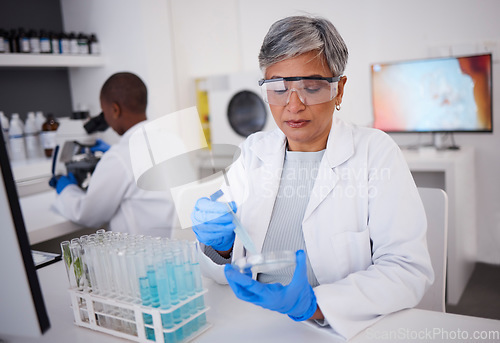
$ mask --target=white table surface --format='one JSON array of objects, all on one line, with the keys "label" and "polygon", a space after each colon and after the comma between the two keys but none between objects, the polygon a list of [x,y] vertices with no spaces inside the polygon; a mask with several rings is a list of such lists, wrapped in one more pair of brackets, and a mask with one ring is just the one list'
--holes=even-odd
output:
[{"label": "white table surface", "polygon": [[25,196],[20,198],[20,204],[27,233],[31,244],[36,244],[54,238],[82,229],[83,227],[68,220],[57,213],[51,208],[56,196],[56,191],[51,189],[50,191]]},{"label": "white table surface", "polygon": [[[287,316],[276,313],[239,300],[234,296],[229,286],[219,285],[208,279],[203,279],[204,287],[209,290],[205,296],[206,304],[211,307],[207,314],[207,320],[214,325],[193,341],[198,343],[212,342],[338,342],[335,338],[325,330],[290,320]],[[464,342],[499,342],[500,338],[496,339],[470,339],[475,331],[486,334],[490,331],[498,335],[500,330],[500,321],[413,309],[409,309],[387,316],[354,338],[351,342],[417,342],[439,342],[443,341]],[[62,261],[37,270],[51,324],[51,328],[40,338],[15,337],[0,337],[8,342],[16,343],[47,342],[96,343],[131,342],[123,339],[77,326],[73,324],[73,314],[70,308],[70,298],[67,292],[68,282]],[[446,334],[450,337],[460,335],[469,335],[468,339],[445,340]],[[393,339],[383,339],[392,335]],[[414,339],[419,336],[424,339]]]}]

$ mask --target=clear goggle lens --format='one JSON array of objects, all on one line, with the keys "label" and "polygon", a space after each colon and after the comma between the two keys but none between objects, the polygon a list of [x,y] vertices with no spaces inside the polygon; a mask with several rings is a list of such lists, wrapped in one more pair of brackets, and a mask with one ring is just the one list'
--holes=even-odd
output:
[{"label": "clear goggle lens", "polygon": [[305,105],[312,105],[324,103],[332,100],[337,94],[337,87],[340,77],[330,78],[308,78],[295,77],[291,78],[281,78],[277,79],[261,80],[260,82],[263,97],[266,102],[272,105],[285,106],[289,103],[292,91],[295,91],[301,101]]}]

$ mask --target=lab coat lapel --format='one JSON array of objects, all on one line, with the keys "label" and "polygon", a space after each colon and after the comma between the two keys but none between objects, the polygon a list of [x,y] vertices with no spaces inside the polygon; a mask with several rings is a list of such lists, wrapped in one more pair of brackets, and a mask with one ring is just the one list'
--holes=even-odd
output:
[{"label": "lab coat lapel", "polygon": [[315,182],[312,191],[304,217],[304,221],[309,217],[334,188],[340,178],[335,171],[335,168],[349,159],[354,154],[354,142],[351,127],[334,117],[331,130],[328,138],[326,150],[319,167],[318,174]]},{"label": "lab coat lapel", "polygon": [[257,229],[251,235],[258,250],[261,251],[266,234],[271,218],[275,201],[279,188],[285,153],[286,136],[278,129],[271,134],[266,136],[252,147],[253,151],[263,163],[253,171],[251,175],[255,182],[249,181],[255,188],[255,193],[254,201],[259,202],[252,204],[252,215],[251,222],[255,223],[251,225]]}]

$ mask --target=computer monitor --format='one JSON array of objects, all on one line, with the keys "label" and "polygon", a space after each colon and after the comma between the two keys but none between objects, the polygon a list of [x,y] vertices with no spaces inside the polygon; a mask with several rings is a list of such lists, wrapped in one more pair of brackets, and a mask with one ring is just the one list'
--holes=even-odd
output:
[{"label": "computer monitor", "polygon": [[371,83],[373,105],[374,127],[387,132],[492,132],[492,58],[490,54],[456,57],[424,59],[400,62],[376,63],[371,65]]},{"label": "computer monitor", "polygon": [[4,337],[21,336],[37,337],[41,335],[49,328],[50,324],[31,253],[30,245],[24,223],[14,180],[3,137],[0,136],[0,160],[2,180],[0,182],[0,271],[1,275],[0,282],[0,342]]}]

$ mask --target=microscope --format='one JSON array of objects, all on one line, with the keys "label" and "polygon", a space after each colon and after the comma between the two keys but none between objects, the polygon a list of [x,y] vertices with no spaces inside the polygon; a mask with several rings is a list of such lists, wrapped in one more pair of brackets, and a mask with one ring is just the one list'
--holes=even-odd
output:
[{"label": "microscope", "polygon": [[90,148],[95,145],[99,132],[103,132],[109,127],[105,120],[102,112],[98,115],[89,119],[87,110],[79,112],[74,112],[72,118],[59,118],[60,125],[57,131],[56,140],[57,144],[52,157],[52,174],[57,178],[63,174],[73,173],[77,181],[80,188],[86,190],[89,184],[91,176],[94,171],[97,164],[102,156],[103,152],[99,151],[92,152]]}]

